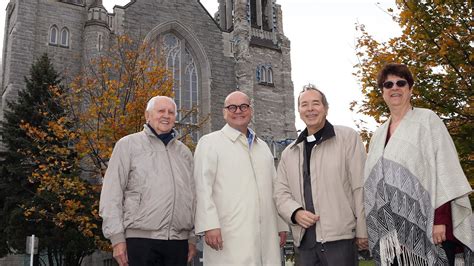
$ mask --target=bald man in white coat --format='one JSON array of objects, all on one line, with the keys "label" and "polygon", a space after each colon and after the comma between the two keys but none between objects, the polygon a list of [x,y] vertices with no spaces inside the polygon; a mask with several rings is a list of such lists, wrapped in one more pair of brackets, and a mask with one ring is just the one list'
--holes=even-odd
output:
[{"label": "bald man in white coat", "polygon": [[255,136],[254,132],[248,127],[252,116],[252,110],[249,97],[243,93],[237,91],[228,95],[225,101],[224,116],[227,124],[220,130],[204,136],[200,139],[195,154],[195,163],[194,174],[196,182],[197,196],[197,205],[195,221],[195,229],[196,233],[205,235],[204,254],[204,265],[281,265],[280,246],[284,244],[288,227],[278,215],[272,198],[273,190],[273,182],[276,175],[273,156],[265,142]]}]

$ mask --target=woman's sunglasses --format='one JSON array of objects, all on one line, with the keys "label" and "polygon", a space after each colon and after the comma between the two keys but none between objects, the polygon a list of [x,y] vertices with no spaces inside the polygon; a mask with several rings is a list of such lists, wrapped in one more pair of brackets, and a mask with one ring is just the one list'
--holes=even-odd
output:
[{"label": "woman's sunglasses", "polygon": [[391,81],[387,81],[383,83],[383,87],[389,89],[391,89],[394,85],[395,84],[399,87],[403,87],[407,85],[408,82],[405,80],[399,80],[395,82],[395,83]]}]

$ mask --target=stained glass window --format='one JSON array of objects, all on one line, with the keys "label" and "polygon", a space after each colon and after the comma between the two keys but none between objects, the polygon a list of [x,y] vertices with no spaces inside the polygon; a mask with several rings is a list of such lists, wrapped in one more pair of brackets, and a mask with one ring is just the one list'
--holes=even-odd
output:
[{"label": "stained glass window", "polygon": [[[161,38],[163,46],[162,54],[165,56],[167,69],[173,74],[174,83],[173,88],[175,99],[178,109],[178,115],[177,120],[184,124],[195,124],[199,121],[196,112],[189,116],[185,116],[189,111],[198,105],[199,101],[199,77],[195,59],[186,40],[172,33],[166,33]],[[197,141],[197,133],[193,133],[193,138]]]}]

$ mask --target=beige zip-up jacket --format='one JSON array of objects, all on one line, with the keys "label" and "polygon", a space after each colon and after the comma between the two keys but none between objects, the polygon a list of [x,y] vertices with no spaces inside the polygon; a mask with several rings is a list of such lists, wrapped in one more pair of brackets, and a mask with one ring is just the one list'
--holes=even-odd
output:
[{"label": "beige zip-up jacket", "polygon": [[193,158],[189,149],[181,142],[176,139],[171,140],[167,146],[145,125],[143,131],[126,136],[118,141],[114,148],[105,176],[100,199],[99,213],[103,220],[102,230],[106,238],[110,239],[113,245],[120,242],[125,242],[125,238],[135,237],[166,240],[185,240],[194,237],[195,187],[192,174],[193,164]]},{"label": "beige zip-up jacket", "polygon": [[[333,126],[329,124],[327,131],[323,136],[325,140],[313,147],[310,162],[310,167],[312,194],[316,214],[320,215],[320,219],[316,224],[316,237],[318,242],[325,242],[345,239],[360,238],[367,238],[367,232],[363,202],[363,173],[366,154],[364,147],[357,132],[350,128],[342,126]],[[303,176],[304,142],[301,136],[284,150],[278,168],[274,196],[280,216],[290,224],[295,244],[298,248],[305,231],[305,229],[291,221],[292,214],[299,208],[305,208],[305,204],[303,192]]]}]

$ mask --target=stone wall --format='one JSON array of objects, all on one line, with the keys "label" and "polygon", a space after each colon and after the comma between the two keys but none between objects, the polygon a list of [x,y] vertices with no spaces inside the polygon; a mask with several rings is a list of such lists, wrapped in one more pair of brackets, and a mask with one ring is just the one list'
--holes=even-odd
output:
[{"label": "stone wall", "polygon": [[[251,59],[249,63],[249,70],[252,74],[254,102],[254,122],[257,132],[263,137],[271,138],[278,140],[295,137],[294,117],[293,86],[290,75],[291,67],[288,63],[284,53],[281,51],[268,49],[255,46],[250,46]],[[273,73],[273,84],[260,84],[256,77],[256,70],[258,66],[263,65],[271,66]]]},{"label": "stone wall", "polygon": [[[65,83],[69,83],[75,76],[79,74],[82,68],[82,56],[84,41],[83,35],[86,18],[86,11],[85,7],[71,4],[57,2],[56,3],[45,0],[39,0],[38,13],[39,14],[35,22],[37,25],[34,31],[35,40],[34,55],[35,58],[46,52],[51,59],[55,69],[59,72]],[[69,47],[62,47],[59,45],[49,45],[49,29],[52,24],[56,25],[60,31],[65,26],[69,31]]]},{"label": "stone wall", "polygon": [[36,16],[35,13],[38,4],[36,2],[11,0],[7,8],[5,28],[5,41],[3,62],[4,66],[3,70],[2,103],[2,108],[1,119],[3,119],[3,109],[6,105],[6,102],[14,100],[17,96],[18,89],[24,85],[23,75],[18,75],[21,73],[28,73],[29,68],[34,57],[33,53],[34,47],[34,41],[31,35],[35,25]]},{"label": "stone wall", "polygon": [[[235,43],[236,77],[239,88],[250,96],[253,100],[254,112],[254,117],[252,121],[252,125],[256,130],[257,134],[263,137],[268,141],[273,140],[280,140],[296,137],[294,122],[294,106],[293,85],[291,76],[290,41],[278,30],[282,30],[281,23],[281,9],[276,5],[275,12],[277,27],[272,31],[264,31],[260,29],[251,28],[251,26],[247,19],[247,8],[241,3],[235,6],[235,14],[233,36]],[[257,80],[256,73],[257,67],[261,65],[271,66],[273,73],[273,82],[262,84]]]},{"label": "stone wall", "polygon": [[[6,101],[15,99],[19,90],[25,87],[24,77],[29,75],[29,71],[34,61],[44,53],[48,53],[56,69],[61,75],[66,83],[79,73],[82,63],[83,30],[85,18],[85,7],[81,6],[64,3],[47,1],[48,0],[28,1],[11,0],[7,8],[6,24],[5,31],[3,68],[2,75],[3,79],[2,86],[2,99],[0,119],[3,119],[3,111]],[[69,31],[69,47],[64,47],[49,44],[49,30],[52,25],[56,25],[60,31],[65,26]]]}]

